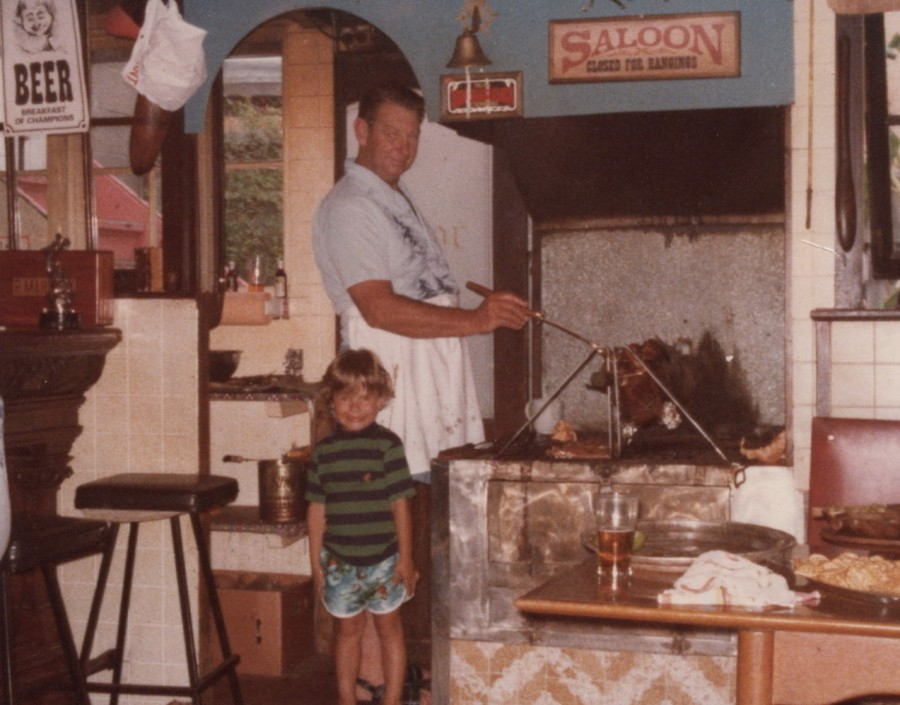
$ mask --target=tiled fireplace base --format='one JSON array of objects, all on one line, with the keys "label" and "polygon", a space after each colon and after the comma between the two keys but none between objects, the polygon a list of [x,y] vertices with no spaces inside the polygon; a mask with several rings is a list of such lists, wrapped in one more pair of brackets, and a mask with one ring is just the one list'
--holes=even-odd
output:
[{"label": "tiled fireplace base", "polygon": [[725,656],[691,656],[626,652],[614,652],[476,641],[452,640],[450,646],[451,673],[450,702],[454,705],[695,705],[730,705],[734,702],[735,682],[735,659]]},{"label": "tiled fireplace base", "polygon": [[726,631],[693,630],[632,624],[613,625],[573,620],[528,618],[515,610],[514,599],[563,570],[588,558],[580,536],[592,527],[591,496],[605,485],[624,488],[641,496],[642,517],[659,520],[728,521],[732,476],[730,467],[678,464],[460,459],[432,464],[433,695],[439,705],[484,705],[496,703],[623,705],[697,703],[728,703],[733,702],[735,635]]}]

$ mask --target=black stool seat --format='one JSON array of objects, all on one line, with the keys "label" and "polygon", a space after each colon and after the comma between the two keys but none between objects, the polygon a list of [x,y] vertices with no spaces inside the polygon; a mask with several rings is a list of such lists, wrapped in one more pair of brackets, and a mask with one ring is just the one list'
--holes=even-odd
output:
[{"label": "black stool seat", "polygon": [[[76,488],[75,507],[108,519],[112,524],[112,538],[102,563],[82,646],[81,659],[87,671],[95,671],[87,664],[99,664],[99,670],[112,670],[111,682],[87,682],[87,691],[110,694],[109,705],[117,705],[119,694],[176,696],[190,696],[193,705],[200,705],[203,692],[222,677],[228,677],[234,705],[243,705],[236,669],[239,657],[231,652],[199,514],[231,503],[238,495],[238,482],[232,478],[212,475],[149,473],[122,473],[82,484]],[[178,686],[121,682],[132,582],[136,558],[139,523],[167,518],[170,523],[174,561],[181,612],[189,685]],[[205,675],[201,675],[196,652],[180,520],[182,514],[190,515],[197,550],[201,585],[205,591],[224,660]],[[123,522],[130,526],[128,537],[115,647],[92,660],[92,649],[118,529]]]},{"label": "black stool seat", "polygon": [[60,516],[37,516],[15,515],[11,523],[11,532],[6,558],[10,570],[14,573],[30,572],[44,564],[57,565],[104,551],[111,526],[104,521]]},{"label": "black stool seat", "polygon": [[111,526],[105,522],[74,517],[14,515],[11,522],[10,542],[0,568],[0,624],[2,659],[4,670],[4,705],[13,705],[18,695],[15,685],[12,624],[10,597],[10,573],[21,574],[41,569],[68,672],[70,683],[58,686],[74,692],[78,703],[86,705],[90,703],[85,676],[74,641],[56,573],[57,565],[107,551],[112,535]]},{"label": "black stool seat", "polygon": [[81,509],[114,509],[146,511],[171,511],[184,513],[205,512],[225,505],[235,500],[238,494],[238,483],[234,478],[212,475],[141,473],[123,473],[82,484],[76,488],[75,507]]}]

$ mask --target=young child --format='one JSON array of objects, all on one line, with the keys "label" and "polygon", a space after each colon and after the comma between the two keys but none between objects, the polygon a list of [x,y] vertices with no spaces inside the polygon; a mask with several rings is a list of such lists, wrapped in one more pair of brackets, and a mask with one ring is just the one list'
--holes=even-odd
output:
[{"label": "young child", "polygon": [[307,521],[313,577],[318,595],[335,619],[335,658],[339,705],[356,705],[355,689],[360,667],[366,611],[371,612],[381,647],[384,678],[383,705],[400,705],[406,664],[406,650],[399,606],[412,597],[418,576],[413,561],[409,498],[415,494],[402,443],[397,435],[376,423],[376,416],[393,396],[392,381],[376,356],[370,350],[348,350],[339,355],[329,366],[323,378],[323,399],[332,411],[337,427],[334,433],[315,445],[307,481]]},{"label": "young child", "polygon": [[56,9],[53,0],[18,0],[16,7],[14,32],[18,46],[27,53],[39,53],[45,51],[60,49],[61,47],[54,33],[54,24]]}]

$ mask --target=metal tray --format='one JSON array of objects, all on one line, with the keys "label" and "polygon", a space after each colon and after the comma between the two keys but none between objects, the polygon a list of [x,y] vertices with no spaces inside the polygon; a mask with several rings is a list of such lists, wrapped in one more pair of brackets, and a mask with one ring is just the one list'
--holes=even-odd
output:
[{"label": "metal tray", "polygon": [[[733,522],[655,521],[645,520],[638,523],[638,529],[646,536],[642,547],[633,554],[631,564],[634,572],[670,573],[679,575],[686,571],[696,557],[710,550],[722,550],[745,557],[752,561],[774,567],[778,566],[789,567],[790,554],[796,542],[793,536],[782,531],[754,524]],[[590,551],[597,552],[597,539],[595,534],[585,534],[582,538],[583,545]]]},{"label": "metal tray", "polygon": [[893,558],[900,553],[900,539],[884,539],[870,538],[848,534],[828,528],[823,528],[820,533],[821,538],[830,543],[843,547],[863,550],[881,555],[888,555]]},{"label": "metal tray", "polygon": [[825,595],[830,595],[845,600],[883,608],[891,608],[892,612],[900,607],[900,595],[856,590],[833,585],[801,575],[797,575],[797,584],[806,586],[817,590]]}]

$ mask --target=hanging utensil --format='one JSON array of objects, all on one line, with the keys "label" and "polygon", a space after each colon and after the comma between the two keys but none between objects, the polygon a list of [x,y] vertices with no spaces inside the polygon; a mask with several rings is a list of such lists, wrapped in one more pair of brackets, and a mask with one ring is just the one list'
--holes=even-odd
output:
[{"label": "hanging utensil", "polygon": [[836,107],[837,154],[836,183],[836,199],[835,203],[837,240],[844,252],[849,252],[855,244],[857,220],[855,185],[853,176],[850,129],[851,90],[850,41],[847,36],[842,36],[838,39],[836,77],[837,86]]}]

